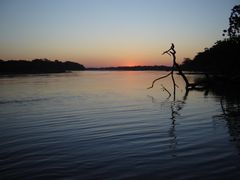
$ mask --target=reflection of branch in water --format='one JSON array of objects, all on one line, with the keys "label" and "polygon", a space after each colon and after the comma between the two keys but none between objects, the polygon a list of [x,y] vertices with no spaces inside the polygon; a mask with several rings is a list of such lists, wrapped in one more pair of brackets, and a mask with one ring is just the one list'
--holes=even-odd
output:
[{"label": "reflection of branch in water", "polygon": [[230,136],[230,141],[237,147],[239,155],[240,153],[240,98],[239,93],[240,87],[237,87],[233,85],[231,87],[231,84],[228,88],[227,86],[221,87],[217,87],[209,89],[211,93],[217,97],[219,97],[219,102],[221,110],[221,114],[219,114],[212,117],[215,118],[219,121],[219,119],[224,121],[225,119],[228,130],[228,132]]},{"label": "reflection of branch in water", "polygon": [[[224,101],[223,98],[221,98],[220,102],[223,113],[225,115],[229,117],[240,117],[240,104],[236,103],[237,104],[233,103],[227,103],[226,100],[227,102],[226,98]],[[224,103],[222,102],[225,102],[225,106],[224,108]]]},{"label": "reflection of branch in water", "polygon": [[189,90],[186,90],[184,95],[183,98],[184,103],[187,99],[189,92]]},{"label": "reflection of branch in water", "polygon": [[149,98],[150,98],[152,103],[155,104],[159,104],[161,107],[167,105],[165,104],[169,104],[169,98],[168,98],[163,101],[158,100],[154,97],[149,95],[146,96]]},{"label": "reflection of branch in water", "polygon": [[170,106],[171,112],[171,116],[170,118],[172,121],[169,131],[169,137],[171,138],[170,141],[170,146],[169,146],[172,151],[172,156],[176,157],[177,140],[176,129],[176,125],[175,123],[177,114],[179,113],[177,111],[176,113],[174,106],[175,106],[175,102],[173,102],[175,101],[171,102]]},{"label": "reflection of branch in water", "polygon": [[146,96],[150,98],[152,103],[156,103],[157,102],[155,98],[152,96],[148,95]]},{"label": "reflection of branch in water", "polygon": [[[153,88],[154,84],[159,80],[166,78],[171,75],[173,86],[173,101],[170,103],[171,117],[170,119],[172,120],[171,126],[169,130],[169,137],[171,137],[170,147],[173,151],[173,155],[176,155],[177,138],[176,131],[176,120],[179,115],[180,117],[180,112],[183,107],[188,95],[189,91],[189,90],[193,90],[204,91],[204,95],[207,96],[209,92],[209,90],[214,91],[210,89],[212,81],[210,81],[208,76],[207,75],[207,80],[205,80],[193,83],[190,83],[185,75],[176,61],[176,52],[174,48],[174,44],[172,44],[170,48],[162,54],[167,54],[171,56],[172,58],[173,63],[171,71],[167,74],[161,77],[154,80],[151,85],[148,89],[149,89]],[[220,105],[223,113],[224,118],[227,120],[227,123],[229,127],[229,132],[232,137],[240,143],[240,104],[238,101],[237,105],[232,104],[227,102],[227,98],[223,103],[223,96],[220,101]],[[174,70],[177,70],[179,75],[182,77],[185,82],[185,94],[183,97],[183,101],[176,101],[176,87],[178,87],[176,84],[174,77]],[[166,100],[169,100],[172,94],[162,85],[162,89],[168,93],[168,96]],[[219,90],[219,85],[215,84],[217,87],[216,92],[218,92]],[[223,89],[222,90],[226,91],[226,87],[223,88],[222,89],[220,85],[220,90]],[[239,97],[239,93],[237,93],[236,97]],[[234,97],[235,100],[240,98],[238,98]],[[236,88],[232,88],[231,91],[235,89]],[[240,150],[240,144],[239,146],[238,144],[239,148]],[[239,84],[237,87],[239,88]]]},{"label": "reflection of branch in water", "polygon": [[239,151],[239,155],[240,153],[240,101],[239,97],[237,97],[233,99],[228,99],[227,97],[223,96],[221,96],[220,100],[220,104],[222,112],[222,115],[218,116],[214,116],[218,118],[223,118],[226,120],[229,134],[231,138],[231,141],[233,141]]},{"label": "reflection of branch in water", "polygon": [[171,113],[172,111],[171,116],[172,114],[171,119],[174,120],[175,120],[177,116],[181,116],[180,115],[179,111],[182,110],[183,107],[185,103],[185,101],[181,101],[177,100],[179,101],[173,101],[171,104]]},{"label": "reflection of branch in water", "polygon": [[172,152],[171,155],[174,157],[178,156],[177,155],[176,151],[178,142],[177,139],[175,123],[173,124],[172,124],[168,132],[170,139],[170,143],[169,148],[170,148]]},{"label": "reflection of branch in water", "polygon": [[[171,113],[170,117],[171,121],[171,125],[169,129],[168,133],[170,140],[169,145],[170,143],[169,148],[170,148],[172,152],[172,156],[176,157],[176,151],[178,142],[176,132],[176,119],[180,116],[181,116],[180,112],[183,108],[185,103],[185,101],[187,98],[188,93],[185,93],[184,97],[183,95],[183,100],[175,100],[175,94],[173,100],[174,101],[169,101],[170,96],[163,102],[160,103],[161,106],[165,106],[167,104],[169,105]],[[149,96],[147,97],[151,98],[152,103],[157,103],[157,101],[153,96]],[[162,86],[165,91],[168,91],[164,89],[164,86]],[[170,102],[170,104],[168,103]]]},{"label": "reflection of branch in water", "polygon": [[225,109],[223,103],[223,95],[220,100],[220,103],[223,114],[226,115]]},{"label": "reflection of branch in water", "polygon": [[169,96],[167,98],[168,100],[171,96],[171,93],[161,84],[163,91],[166,91],[167,92]]},{"label": "reflection of branch in water", "polygon": [[170,118],[172,121],[171,126],[169,130],[169,137],[171,138],[170,143],[170,148],[172,151],[172,156],[176,156],[176,150],[178,142],[177,140],[176,129],[176,119],[179,115],[180,117],[180,111],[183,107],[185,103],[185,101],[172,101],[170,105],[171,112],[171,116]]}]

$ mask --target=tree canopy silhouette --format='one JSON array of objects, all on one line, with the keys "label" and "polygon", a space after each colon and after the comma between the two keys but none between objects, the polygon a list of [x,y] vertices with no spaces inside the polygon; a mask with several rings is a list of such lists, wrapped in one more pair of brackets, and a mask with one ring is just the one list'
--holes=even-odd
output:
[{"label": "tree canopy silhouette", "polygon": [[226,33],[230,38],[233,38],[239,36],[240,32],[240,5],[237,5],[233,7],[231,14],[229,18],[229,27],[228,29],[223,31],[224,33],[223,35],[224,37]]},{"label": "tree canopy silhouette", "polygon": [[217,41],[211,48],[206,48],[203,52],[199,52],[193,59],[192,61],[188,59],[187,59],[182,63],[182,67],[184,70],[203,71],[208,73],[217,74],[221,74],[225,76],[230,76],[234,75],[239,74],[240,63],[239,58],[240,60],[240,38],[238,37],[237,37],[233,39],[226,39],[221,41]]},{"label": "tree canopy silhouette", "polygon": [[3,74],[18,74],[37,73],[57,73],[64,72],[72,70],[83,70],[86,68],[82,65],[74,62],[69,61],[63,62],[57,60],[53,61],[51,61],[47,59],[36,59],[31,61],[21,60],[12,60],[6,61],[0,60],[0,73]]},{"label": "tree canopy silhouette", "polygon": [[240,60],[239,62],[240,56],[240,5],[233,6],[232,12],[229,18],[229,26],[228,30],[224,30],[224,33],[229,36],[223,40],[217,41],[213,46],[209,48],[205,48],[203,52],[199,52],[193,59],[194,60],[186,59],[184,60],[181,66],[184,70],[202,71],[213,74],[220,74],[226,77],[232,77],[236,78],[240,73],[239,68],[240,70]]},{"label": "tree canopy silhouette", "polygon": [[[240,81],[240,44],[240,34],[239,36],[240,28],[240,5],[236,5],[232,10],[231,15],[229,19],[229,27],[227,32],[229,37],[223,40],[217,42],[210,48],[205,48],[204,52],[199,52],[194,58],[193,60],[186,58],[183,62],[181,66],[176,62],[176,55],[175,47],[173,43],[169,49],[163,53],[172,56],[173,60],[172,70],[167,74],[152,81],[152,85],[148,89],[152,88],[157,81],[167,77],[171,75],[173,84],[173,96],[175,100],[175,90],[177,86],[175,82],[174,75],[174,70],[177,70],[185,82],[185,88],[187,93],[189,90],[200,89],[205,89],[228,86],[229,87],[239,87]],[[206,77],[200,81],[197,81],[193,83],[190,83],[185,75],[182,70],[203,71]],[[163,90],[168,92],[170,98],[171,94],[162,84]],[[211,77],[209,76],[211,73]]]}]

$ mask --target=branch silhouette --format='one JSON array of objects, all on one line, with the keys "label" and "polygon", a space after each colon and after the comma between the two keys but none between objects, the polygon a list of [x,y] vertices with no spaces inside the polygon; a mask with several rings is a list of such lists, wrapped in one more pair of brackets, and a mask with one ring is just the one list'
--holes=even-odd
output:
[{"label": "branch silhouette", "polygon": [[[180,66],[176,61],[176,53],[175,46],[172,42],[171,45],[171,47],[167,50],[162,53],[162,55],[168,54],[168,55],[172,57],[173,65],[172,63],[171,71],[167,74],[152,81],[152,85],[146,89],[150,89],[154,87],[154,85],[157,81],[167,77],[171,75],[172,80],[173,84],[173,88],[174,100],[175,98],[175,94],[177,85],[174,78],[174,70],[177,70],[179,75],[182,77],[185,83],[185,87],[186,91],[193,89],[198,89],[199,87],[197,86],[201,85],[201,82],[197,83],[189,83],[188,79],[187,78],[183,72]],[[168,91],[166,92],[170,93],[164,86],[163,90]]]},{"label": "branch silhouette", "polygon": [[[162,55],[167,54],[170,56],[172,56],[173,65],[172,65],[170,73],[168,73],[168,74],[158,78],[154,80],[153,81],[151,86],[147,88],[149,89],[153,88],[155,83],[159,80],[160,80],[169,76],[170,74],[171,76],[171,77],[173,84],[173,96],[175,101],[175,97],[176,87],[178,87],[175,81],[174,76],[174,70],[177,69],[179,73],[183,78],[185,82],[186,86],[186,90],[188,88],[189,84],[188,80],[182,71],[180,67],[176,61],[176,56],[175,45],[172,43],[170,48],[162,53]],[[163,90],[167,91],[169,95],[170,97],[171,95],[171,93],[163,86],[162,85]]]},{"label": "branch silhouette", "polygon": [[153,81],[151,86],[146,89],[149,89],[153,88],[154,85],[156,81],[157,81],[164,78],[168,77],[172,72],[168,73],[168,74],[158,78]]}]

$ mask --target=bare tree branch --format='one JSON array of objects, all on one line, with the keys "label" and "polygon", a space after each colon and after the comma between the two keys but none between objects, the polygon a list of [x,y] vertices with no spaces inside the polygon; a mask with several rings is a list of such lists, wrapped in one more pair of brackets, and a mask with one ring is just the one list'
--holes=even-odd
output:
[{"label": "bare tree branch", "polygon": [[171,97],[171,93],[161,84],[163,90],[167,92],[169,96],[168,97],[167,99]]},{"label": "bare tree branch", "polygon": [[156,79],[153,81],[151,86],[146,89],[149,89],[153,88],[155,82],[161,79],[165,78],[171,74],[173,72],[171,72],[166,75]]},{"label": "bare tree branch", "polygon": [[172,56],[173,60],[173,63],[171,72],[166,75],[156,79],[152,82],[152,86],[147,89],[149,89],[153,88],[154,85],[156,81],[160,80],[169,76],[170,74],[172,79],[174,91],[174,98],[175,96],[175,91],[176,87],[178,87],[175,81],[174,76],[174,71],[176,68],[183,79],[185,83],[185,87],[187,90],[190,86],[192,89],[193,85],[194,84],[190,84],[184,73],[182,71],[179,65],[176,61],[176,52],[174,48],[175,48],[174,44],[172,43],[170,48],[162,53],[164,56],[164,54],[168,54],[168,55]]}]

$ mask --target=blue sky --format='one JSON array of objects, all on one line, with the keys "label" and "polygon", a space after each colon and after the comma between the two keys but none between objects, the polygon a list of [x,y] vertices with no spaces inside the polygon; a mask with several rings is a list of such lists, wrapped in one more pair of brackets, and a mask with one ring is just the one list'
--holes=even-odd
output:
[{"label": "blue sky", "polygon": [[236,0],[131,0],[23,0],[0,0],[0,59],[25,59],[44,58],[75,61],[83,64],[88,67],[99,66],[140,65],[168,65],[172,63],[168,56],[162,56],[161,52],[169,48],[171,42],[175,43],[177,54],[177,59],[180,63],[185,57],[193,58],[197,52],[202,51],[205,47],[209,47],[214,44],[217,40],[223,39],[222,34],[222,30],[228,27],[228,20],[233,6],[240,3]]}]

